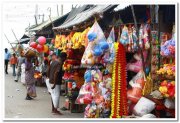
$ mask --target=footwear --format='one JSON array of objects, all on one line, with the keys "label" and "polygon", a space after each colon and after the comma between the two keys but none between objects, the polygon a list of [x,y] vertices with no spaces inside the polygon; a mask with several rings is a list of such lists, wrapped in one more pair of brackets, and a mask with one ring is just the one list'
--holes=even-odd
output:
[{"label": "footwear", "polygon": [[53,114],[56,115],[64,115],[59,111],[53,111]]},{"label": "footwear", "polygon": [[13,80],[16,82],[18,82],[18,80]]},{"label": "footwear", "polygon": [[62,107],[61,110],[65,111],[68,110],[66,107]]},{"label": "footwear", "polygon": [[26,100],[32,100],[34,98],[32,98],[28,96],[27,95]]}]

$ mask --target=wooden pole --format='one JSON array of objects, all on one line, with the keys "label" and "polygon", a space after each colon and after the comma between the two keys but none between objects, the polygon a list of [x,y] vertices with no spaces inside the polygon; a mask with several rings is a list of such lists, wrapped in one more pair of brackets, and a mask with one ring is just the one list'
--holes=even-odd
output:
[{"label": "wooden pole", "polygon": [[[144,58],[142,49],[140,48],[139,41],[137,41],[137,44],[141,54],[142,62],[143,66],[143,70],[145,73],[145,69]],[[135,14],[133,5],[131,5],[131,9],[133,16],[133,18],[136,30],[138,30],[137,22]],[[140,34],[138,33],[140,32],[136,31],[137,36]]]},{"label": "wooden pole", "polygon": [[59,8],[57,3],[57,15],[59,18]]},{"label": "wooden pole", "polygon": [[18,56],[12,45],[6,35],[4,33],[4,35],[6,38],[8,42],[11,46],[16,55]]},{"label": "wooden pole", "polygon": [[14,29],[11,29],[13,34],[17,41],[19,45],[20,43],[15,34],[13,30]]}]

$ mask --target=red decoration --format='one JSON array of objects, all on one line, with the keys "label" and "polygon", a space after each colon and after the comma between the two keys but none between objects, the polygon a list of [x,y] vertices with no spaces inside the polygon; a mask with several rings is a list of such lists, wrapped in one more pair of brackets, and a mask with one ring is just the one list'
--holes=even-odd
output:
[{"label": "red decoration", "polygon": [[113,63],[116,65],[114,66],[115,72],[114,70],[115,77],[115,81],[112,81],[115,83],[111,83],[114,85],[114,90],[112,94],[113,96],[114,94],[114,101],[112,101],[113,104],[111,105],[114,105],[111,110],[113,110],[112,114],[111,112],[111,117],[114,118],[118,118],[123,116],[127,116],[128,115],[127,104],[127,94],[126,71],[126,62],[125,49],[122,44],[120,44],[119,42],[118,47],[116,54],[117,54],[115,60],[116,63]]}]

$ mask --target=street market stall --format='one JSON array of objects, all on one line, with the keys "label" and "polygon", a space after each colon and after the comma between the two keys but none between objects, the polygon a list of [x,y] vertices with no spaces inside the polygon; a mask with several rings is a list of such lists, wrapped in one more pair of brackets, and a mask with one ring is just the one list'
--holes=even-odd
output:
[{"label": "street market stall", "polygon": [[[64,72],[63,79],[65,86],[65,93],[67,97],[65,107],[72,112],[84,112],[84,118],[127,118],[131,117],[160,118],[175,118],[175,98],[176,100],[175,89],[176,85],[175,78],[175,44],[176,40],[175,35],[175,25],[171,19],[168,29],[169,34],[164,32],[160,33],[163,30],[159,27],[162,17],[158,16],[156,9],[163,12],[168,9],[172,12],[172,7],[157,5],[158,6],[146,5],[141,6],[143,10],[142,11],[138,10],[138,6],[131,6],[117,12],[112,11],[118,5],[94,5],[77,14],[75,17],[69,18],[61,25],[58,27],[54,27],[55,37],[49,42],[47,42],[45,37],[41,36],[35,41],[30,43],[30,47],[37,51],[42,60],[45,59],[50,59],[49,55],[55,53],[59,56],[63,51],[68,55],[63,65],[63,70]],[[34,75],[37,79],[42,76],[40,72]],[[125,9],[129,15],[129,17],[124,17]],[[143,15],[134,16],[138,11]],[[115,19],[117,14],[121,15],[121,18]],[[122,23],[117,23],[121,19]],[[154,10],[153,15],[151,10]],[[108,18],[110,15],[112,18]]]}]

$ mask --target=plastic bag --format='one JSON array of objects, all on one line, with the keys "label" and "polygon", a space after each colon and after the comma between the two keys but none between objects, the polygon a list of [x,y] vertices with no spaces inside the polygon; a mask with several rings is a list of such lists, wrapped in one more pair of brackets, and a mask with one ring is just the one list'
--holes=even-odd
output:
[{"label": "plastic bag", "polygon": [[124,26],[122,30],[122,35],[121,33],[120,41],[123,45],[127,45],[129,41],[128,29],[127,26]]},{"label": "plastic bag", "polygon": [[134,103],[137,103],[138,101],[142,96],[142,90],[144,86],[145,82],[144,84],[144,78],[145,76],[143,71],[141,71],[143,70],[139,71],[135,77],[133,77],[133,79],[129,82],[132,88],[133,89],[128,89],[127,96],[128,99]]},{"label": "plastic bag", "polygon": [[148,114],[153,110],[155,109],[155,103],[152,101],[144,97],[141,97],[141,98],[135,106],[133,112],[135,115],[142,116]]},{"label": "plastic bag", "polygon": [[171,109],[175,109],[175,100],[167,98],[166,97],[164,104],[166,108]]},{"label": "plastic bag", "polygon": [[[128,63],[127,66],[127,70],[128,70],[138,73],[142,68],[142,59],[140,53],[136,53],[134,56],[134,57],[137,61],[133,63]],[[148,52],[144,51],[143,52],[144,59],[148,58],[147,57],[147,53]]]},{"label": "plastic bag", "polygon": [[76,100],[76,103],[81,104],[90,104],[92,102],[93,98],[93,89],[91,83],[84,83],[86,84],[82,85],[81,90],[80,88],[79,94]]},{"label": "plastic bag", "polygon": [[87,48],[86,48],[81,61],[81,64],[87,66],[91,66],[95,64],[95,63],[99,63],[101,59],[100,58],[103,54],[109,47],[108,42],[107,44],[106,39],[102,30],[98,24],[96,20],[95,22],[89,31],[87,35],[88,36],[88,40],[89,42]]},{"label": "plastic bag", "polygon": [[[95,22],[89,31],[87,35],[88,35],[88,36],[92,34],[96,35],[96,37],[92,38],[91,42],[92,41],[94,41],[97,40],[95,41],[105,40],[105,37],[103,32],[97,21],[95,21]],[[94,39],[95,39],[96,40],[94,40]]]},{"label": "plastic bag", "polygon": [[93,46],[93,42],[89,42],[87,48],[86,48],[82,58],[81,60],[81,64],[85,66],[90,66],[95,64],[95,59],[96,59],[91,50]]},{"label": "plastic bag", "polygon": [[94,103],[90,104],[89,103],[85,109],[84,118],[98,118],[99,116],[99,110],[96,104]]},{"label": "plastic bag", "polygon": [[150,48],[149,36],[148,32],[149,34],[150,25],[148,24],[147,23],[144,27],[144,31],[143,29],[144,33],[144,36],[143,34],[144,40],[143,38],[144,44],[144,46],[146,50]]},{"label": "plastic bag", "polygon": [[98,69],[93,69],[95,70],[91,70],[92,78],[92,82],[98,83],[102,81],[102,72]]},{"label": "plastic bag", "polygon": [[109,46],[109,50],[105,52],[104,57],[103,55],[103,59],[102,57],[104,63],[111,63],[111,65],[114,61],[115,53],[114,45],[115,39],[114,28],[112,28],[112,29],[107,40],[107,42]]},{"label": "plastic bag", "polygon": [[133,44],[133,50],[136,51],[138,50],[138,48],[137,44],[138,38],[136,34],[136,30],[134,26],[132,27],[133,33],[132,32]]}]

